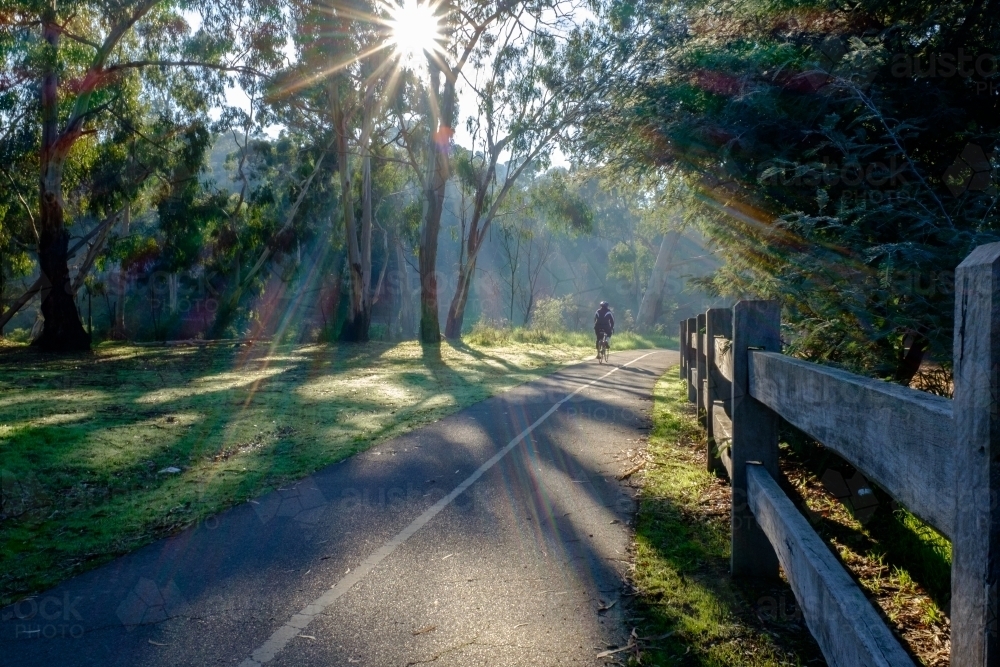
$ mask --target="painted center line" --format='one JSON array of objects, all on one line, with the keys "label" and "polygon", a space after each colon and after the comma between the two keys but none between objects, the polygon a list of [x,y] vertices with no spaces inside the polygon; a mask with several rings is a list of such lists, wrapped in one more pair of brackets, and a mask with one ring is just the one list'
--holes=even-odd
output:
[{"label": "painted center line", "polygon": [[301,632],[320,614],[364,578],[380,563],[430,521],[505,456],[526,437],[564,404],[582,391],[601,381],[617,371],[641,360],[656,352],[649,352],[609,371],[600,377],[580,386],[552,406],[539,418],[515,437],[453,490],[421,514],[401,531],[363,561],[322,595],[309,604],[273,633],[266,641],[241,663],[239,667],[259,667],[273,660],[289,641]]}]

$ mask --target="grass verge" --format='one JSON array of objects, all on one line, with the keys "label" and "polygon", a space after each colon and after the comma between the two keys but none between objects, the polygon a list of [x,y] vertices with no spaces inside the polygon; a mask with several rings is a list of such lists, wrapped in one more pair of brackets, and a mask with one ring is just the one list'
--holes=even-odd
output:
[{"label": "grass verge", "polygon": [[860,496],[851,493],[849,487],[868,488],[868,483],[855,469],[833,453],[789,428],[781,444],[781,465],[787,493],[803,511],[821,537],[827,542],[906,647],[920,663],[929,667],[943,667],[950,663],[950,622],[947,615],[950,595],[951,546],[949,541],[877,488],[872,488],[873,493]]},{"label": "grass verge", "polygon": [[773,584],[733,580],[729,575],[729,486],[706,471],[705,435],[689,402],[683,382],[669,373],[656,385],[654,397],[654,423],[648,443],[637,517],[632,582],[637,594],[633,622],[638,643],[627,664],[666,666],[743,666],[766,667],[785,665],[824,664],[819,649],[808,632],[789,587],[780,581]]},{"label": "grass verge", "polygon": [[414,343],[351,345],[157,348],[107,344],[84,356],[50,357],[24,347],[0,347],[0,607],[233,506],[414,427],[421,425],[590,355],[590,345],[510,343],[499,346],[441,344],[440,351]]},{"label": "grass verge", "polygon": [[[730,494],[728,484],[705,471],[705,434],[687,397],[684,381],[666,377],[655,389],[654,422],[648,445],[637,520],[633,584],[637,590],[636,625],[637,646],[629,664],[656,665],[749,665],[823,664],[823,657],[804,624],[789,587],[732,580],[728,575]],[[869,495],[844,496],[845,489],[869,486],[848,463],[791,428],[783,432],[780,457],[781,485],[856,580],[918,663],[932,667],[943,667],[949,663],[950,628],[947,616],[951,554],[949,541],[875,488],[876,504]]]},{"label": "grass verge", "polygon": [[[594,348],[596,342],[594,333],[567,330],[555,331],[519,327],[515,328],[499,327],[479,321],[464,338],[468,343],[484,347],[501,346],[516,343],[553,345],[587,348]],[[612,337],[611,346],[612,351],[653,348],[677,348],[677,338],[653,333],[645,334],[627,331],[617,333]]]}]

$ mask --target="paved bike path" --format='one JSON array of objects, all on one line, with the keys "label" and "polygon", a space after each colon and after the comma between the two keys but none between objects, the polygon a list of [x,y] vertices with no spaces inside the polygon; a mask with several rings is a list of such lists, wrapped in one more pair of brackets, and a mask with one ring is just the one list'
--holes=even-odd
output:
[{"label": "paved bike path", "polygon": [[622,456],[648,428],[653,383],[678,359],[675,351],[614,352],[611,365],[580,363],[509,391],[381,445],[70,581],[33,599],[0,611],[0,665],[298,665],[595,665],[599,651],[627,642],[618,601],[626,564],[634,502],[632,489],[615,477],[630,465]]}]

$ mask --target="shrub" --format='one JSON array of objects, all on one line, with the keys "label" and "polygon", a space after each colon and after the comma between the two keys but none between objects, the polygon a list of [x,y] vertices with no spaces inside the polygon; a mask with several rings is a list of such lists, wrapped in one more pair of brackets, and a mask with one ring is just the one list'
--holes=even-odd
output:
[{"label": "shrub", "polygon": [[560,332],[565,330],[564,312],[565,304],[563,299],[555,298],[543,298],[538,301],[531,319],[530,329],[538,331]]},{"label": "shrub", "polygon": [[472,330],[466,338],[467,342],[478,345],[485,346],[496,346],[506,344],[510,342],[511,334],[511,330],[507,321],[498,321],[483,317],[474,324]]}]

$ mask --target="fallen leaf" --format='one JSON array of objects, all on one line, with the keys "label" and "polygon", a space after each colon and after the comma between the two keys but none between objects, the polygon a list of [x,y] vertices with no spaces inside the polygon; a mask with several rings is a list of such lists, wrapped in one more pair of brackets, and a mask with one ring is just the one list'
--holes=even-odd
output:
[{"label": "fallen leaf", "polygon": [[608,650],[602,652],[597,654],[596,658],[601,658],[608,657],[617,653],[628,650],[635,647],[635,642],[631,640],[626,646],[614,649]]},{"label": "fallen leaf", "polygon": [[646,465],[646,461],[643,461],[629,469],[617,476],[617,480],[623,480],[629,477],[640,470]]}]

